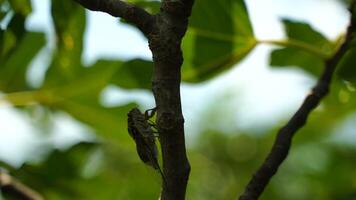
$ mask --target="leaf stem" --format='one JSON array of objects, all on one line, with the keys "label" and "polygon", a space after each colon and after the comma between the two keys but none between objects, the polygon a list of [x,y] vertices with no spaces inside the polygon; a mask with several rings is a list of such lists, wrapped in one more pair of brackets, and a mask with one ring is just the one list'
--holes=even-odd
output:
[{"label": "leaf stem", "polygon": [[306,43],[300,41],[292,40],[258,40],[257,42],[260,44],[268,44],[275,45],[292,48],[299,49],[314,55],[322,59],[323,60],[327,60],[329,57],[330,59],[330,53],[325,53],[325,51],[319,49]]},{"label": "leaf stem", "polygon": [[5,94],[2,96],[0,96],[0,106],[2,102],[3,103],[9,102],[13,106],[26,106],[35,104],[40,103],[44,104],[48,104],[54,101],[55,99],[51,93],[50,91],[41,90],[37,90],[35,91],[25,91],[10,93]]}]

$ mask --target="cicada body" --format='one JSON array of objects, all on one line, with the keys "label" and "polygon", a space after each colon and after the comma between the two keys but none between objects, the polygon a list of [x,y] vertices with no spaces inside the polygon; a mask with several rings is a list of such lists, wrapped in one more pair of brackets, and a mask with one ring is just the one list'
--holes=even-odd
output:
[{"label": "cicada body", "polygon": [[128,131],[131,137],[135,140],[137,153],[142,161],[146,164],[151,166],[155,169],[159,169],[158,158],[158,152],[152,128],[148,121],[147,117],[137,108],[133,108],[128,114]]}]

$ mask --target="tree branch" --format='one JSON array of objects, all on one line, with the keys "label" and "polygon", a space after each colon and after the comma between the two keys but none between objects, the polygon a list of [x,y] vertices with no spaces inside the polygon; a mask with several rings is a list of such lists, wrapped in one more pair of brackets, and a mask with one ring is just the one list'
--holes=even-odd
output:
[{"label": "tree branch", "polygon": [[[315,87],[312,89],[311,93],[307,96],[302,105],[286,125],[282,128],[279,131],[274,144],[269,154],[264,162],[253,176],[252,178],[246,187],[244,193],[239,198],[239,200],[257,200],[260,196],[272,177],[274,176],[280,166],[287,156],[292,142],[292,138],[299,129],[304,126],[310,113],[315,109],[323,98],[328,94],[333,74],[337,65],[347,51],[349,46],[355,35],[356,29],[356,19],[352,15],[351,11],[351,18],[349,27],[348,27],[346,36],[344,41],[333,56],[325,61],[325,68]],[[354,0],[350,10],[355,9],[355,0]]]},{"label": "tree branch", "polygon": [[188,26],[188,18],[190,15],[193,3],[193,0],[163,0],[161,6],[161,11],[156,17],[156,29],[149,36],[149,45],[153,55],[154,65],[154,69],[152,87],[157,109],[157,116],[156,120],[162,152],[163,170],[166,180],[161,193],[161,200],[184,200],[190,171],[190,165],[186,154],[184,130],[184,120],[181,107],[180,89],[181,75],[181,66],[183,62],[183,57],[181,49],[181,42]]},{"label": "tree branch", "polygon": [[188,18],[191,14],[192,8],[194,1],[195,0],[162,0],[161,9],[161,11],[168,13],[174,16],[179,17],[182,19],[187,20]]},{"label": "tree branch", "polygon": [[165,178],[161,195],[161,200],[184,200],[190,171],[190,165],[186,154],[184,130],[184,120],[181,107],[180,91],[181,73],[181,68],[183,61],[181,46],[182,39],[186,32],[188,25],[188,19],[191,13],[194,0],[162,0],[161,7],[161,12],[153,16],[148,13],[141,8],[119,0],[74,0],[83,6],[94,11],[102,11],[110,14],[116,17],[120,17],[135,25],[145,34],[148,39],[150,48],[153,56],[154,66],[152,88],[156,103],[157,113],[156,123],[159,134],[159,140],[161,144],[163,165],[163,171]]},{"label": "tree branch", "polygon": [[73,0],[80,4],[84,7],[90,10],[95,11],[99,11],[107,13],[115,17],[119,17],[126,20],[128,22],[133,24],[143,32],[146,36],[152,31],[152,27],[154,19],[153,15],[150,14],[143,9],[138,6],[119,0]]},{"label": "tree branch", "polygon": [[26,186],[18,181],[12,177],[2,169],[0,169],[0,183],[1,191],[5,194],[7,194],[12,195],[16,197],[16,199],[23,200],[43,200],[43,197],[35,191]]}]

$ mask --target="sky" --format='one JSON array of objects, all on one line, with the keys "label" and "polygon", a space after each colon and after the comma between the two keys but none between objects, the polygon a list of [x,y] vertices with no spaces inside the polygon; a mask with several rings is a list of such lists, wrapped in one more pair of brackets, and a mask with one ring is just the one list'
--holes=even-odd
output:
[{"label": "sky", "polygon": [[[269,127],[290,115],[296,110],[316,80],[297,68],[279,69],[271,69],[268,65],[269,52],[276,47],[268,45],[260,45],[237,66],[231,70],[210,81],[199,84],[182,84],[182,100],[188,144],[192,145],[195,137],[205,130],[216,130],[228,133],[248,130],[252,128],[260,129]],[[246,0],[255,33],[258,39],[281,39],[285,37],[280,20],[282,18],[289,18],[303,21],[308,23],[331,39],[335,39],[344,31],[347,24],[348,16],[346,10],[335,0]],[[43,138],[40,133],[35,133],[29,117],[5,104],[0,104],[1,137],[0,144],[0,158],[15,165],[19,165],[31,155],[33,160],[37,156],[32,153],[45,145],[53,144],[59,148],[66,148],[77,141],[90,138],[90,129],[80,124],[63,112],[53,116],[56,129],[47,137]],[[85,36],[83,62],[87,64],[93,63],[100,58],[114,58],[127,59],[140,57],[141,58],[150,59],[151,55],[144,37],[132,27],[121,23],[116,19],[106,14],[97,12],[87,12],[88,24]],[[46,31],[49,42],[32,64],[28,74],[29,82],[36,87],[41,84],[46,67],[50,60],[50,52],[53,48],[53,30],[49,10],[50,5],[49,0],[31,0],[34,4],[34,12],[25,25],[29,30]],[[150,108],[154,106],[153,96],[149,93],[144,91],[127,91],[111,85],[102,93],[102,103],[108,106],[113,106],[134,100],[141,104],[143,108]],[[199,116],[210,116],[211,123],[206,124],[206,119]],[[227,106],[222,107],[218,105],[223,98]]]}]

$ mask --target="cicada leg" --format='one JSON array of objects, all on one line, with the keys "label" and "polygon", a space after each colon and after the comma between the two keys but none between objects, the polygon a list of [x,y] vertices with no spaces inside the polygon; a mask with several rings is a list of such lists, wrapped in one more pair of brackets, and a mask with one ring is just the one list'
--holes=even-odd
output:
[{"label": "cicada leg", "polygon": [[147,120],[151,118],[155,115],[157,109],[155,106],[154,108],[146,110],[144,114],[144,115],[146,119]]}]

